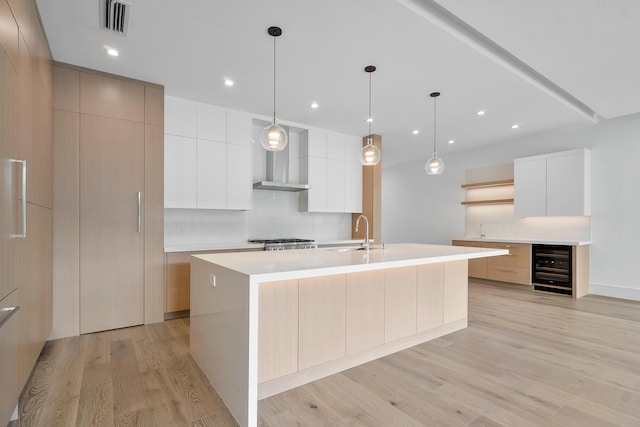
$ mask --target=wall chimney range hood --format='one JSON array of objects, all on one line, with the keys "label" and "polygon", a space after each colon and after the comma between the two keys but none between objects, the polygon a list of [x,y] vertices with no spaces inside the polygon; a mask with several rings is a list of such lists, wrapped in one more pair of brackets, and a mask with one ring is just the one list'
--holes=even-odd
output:
[{"label": "wall chimney range hood", "polygon": [[266,151],[266,180],[253,183],[253,189],[264,190],[279,191],[296,192],[310,189],[310,185],[306,184],[297,184],[289,183],[289,144],[281,151]]}]

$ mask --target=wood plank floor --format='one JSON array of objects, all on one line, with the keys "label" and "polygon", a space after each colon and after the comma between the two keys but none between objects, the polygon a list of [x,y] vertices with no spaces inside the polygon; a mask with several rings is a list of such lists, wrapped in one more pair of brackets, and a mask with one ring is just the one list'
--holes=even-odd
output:
[{"label": "wood plank floor", "polygon": [[[549,426],[640,426],[640,303],[590,296],[578,300],[532,292],[521,287],[471,283],[469,297],[469,328],[267,399],[259,402],[259,425],[266,426]],[[188,319],[176,319],[162,323],[48,342],[20,401],[21,426],[218,426],[235,425],[233,419],[188,353]]]}]

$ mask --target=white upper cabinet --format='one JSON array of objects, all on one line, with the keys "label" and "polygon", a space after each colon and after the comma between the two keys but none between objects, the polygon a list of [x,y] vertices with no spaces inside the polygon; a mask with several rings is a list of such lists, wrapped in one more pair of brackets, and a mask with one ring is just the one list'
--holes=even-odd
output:
[{"label": "white upper cabinet", "polygon": [[533,216],[587,216],[591,214],[590,207],[591,180],[590,176],[591,162],[591,152],[587,149],[580,149],[520,159],[516,159],[514,163],[514,192],[515,214],[520,217]]},{"label": "white upper cabinet", "polygon": [[300,194],[300,210],[310,212],[337,212],[341,213],[362,212],[362,167],[359,162],[359,153],[362,143],[359,137],[321,130],[311,129],[300,134],[300,181],[311,186],[309,190]]},{"label": "white upper cabinet", "polygon": [[235,112],[229,112],[219,107],[167,96],[165,100],[165,208],[229,209],[234,210],[246,210],[252,208],[252,157],[251,142],[252,120],[249,115]]},{"label": "white upper cabinet", "polygon": [[166,134],[164,139],[165,161],[164,174],[165,178],[164,193],[164,204],[166,208],[196,208],[196,168],[194,167],[197,157],[197,146],[196,139]]},{"label": "white upper cabinet", "polygon": [[197,138],[211,141],[226,142],[226,111],[222,108],[206,104],[198,103],[197,106]]}]

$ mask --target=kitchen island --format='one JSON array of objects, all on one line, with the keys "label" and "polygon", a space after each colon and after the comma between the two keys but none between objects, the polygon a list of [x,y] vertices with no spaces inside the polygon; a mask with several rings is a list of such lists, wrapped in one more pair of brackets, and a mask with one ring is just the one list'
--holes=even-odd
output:
[{"label": "kitchen island", "polygon": [[343,251],[326,249],[195,255],[191,263],[191,353],[241,426],[257,425],[257,404],[258,400],[467,327],[467,264],[469,259],[505,255],[507,250],[415,244],[395,244],[368,251],[347,249]]}]

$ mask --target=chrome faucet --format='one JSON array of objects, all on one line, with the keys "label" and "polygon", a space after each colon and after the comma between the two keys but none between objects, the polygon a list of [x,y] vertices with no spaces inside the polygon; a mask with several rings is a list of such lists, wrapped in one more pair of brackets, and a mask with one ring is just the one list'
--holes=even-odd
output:
[{"label": "chrome faucet", "polygon": [[480,237],[482,238],[486,237],[483,226],[483,224],[480,224]]},{"label": "chrome faucet", "polygon": [[355,230],[357,233],[358,231],[360,219],[364,219],[366,224],[365,236],[363,244],[364,247],[368,252],[369,248],[369,225],[368,218],[364,215],[362,214],[357,218]]}]

